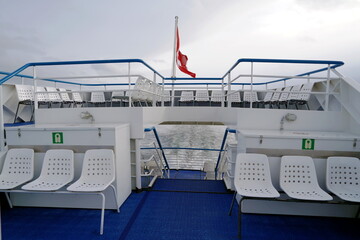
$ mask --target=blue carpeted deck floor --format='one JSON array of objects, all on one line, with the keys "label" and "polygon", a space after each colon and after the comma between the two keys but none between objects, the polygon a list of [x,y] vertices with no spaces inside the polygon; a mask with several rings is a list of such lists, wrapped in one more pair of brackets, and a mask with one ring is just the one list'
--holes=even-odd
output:
[{"label": "blue carpeted deck floor", "polygon": [[[10,210],[3,195],[1,199],[2,207],[2,228],[3,240],[22,239],[80,239],[88,240],[95,239],[138,240],[146,239],[151,240],[167,239],[182,240],[226,240],[237,239],[237,205],[233,210],[232,216],[227,215],[232,196],[225,189],[222,182],[216,181],[192,180],[159,180],[151,191],[132,193],[122,207],[120,214],[107,209],[105,216],[104,236],[98,235],[100,211],[96,210],[38,208],[30,208],[16,207]],[[243,227],[242,238],[251,240],[260,239],[281,239],[285,240],[292,239],[343,239],[348,240],[359,239],[357,228],[360,224],[359,219],[352,219],[282,216],[254,215],[244,214],[242,219]]]}]

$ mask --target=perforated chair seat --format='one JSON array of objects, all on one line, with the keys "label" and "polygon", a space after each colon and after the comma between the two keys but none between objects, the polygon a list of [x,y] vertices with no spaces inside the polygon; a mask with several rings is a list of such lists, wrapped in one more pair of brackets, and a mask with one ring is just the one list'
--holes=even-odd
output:
[{"label": "perforated chair seat", "polygon": [[55,149],[57,150],[48,150],[45,155],[40,175],[37,179],[21,187],[23,190],[38,191],[54,191],[58,190],[72,181],[74,177],[74,154],[72,150]]},{"label": "perforated chair seat", "polygon": [[29,181],[33,178],[34,174],[34,153],[33,149],[10,149],[7,153],[2,171],[0,175],[0,190],[7,190],[15,188]]},{"label": "perforated chair seat", "polygon": [[346,201],[356,202],[360,202],[360,159],[353,157],[329,157],[327,160],[327,166],[326,185],[329,190],[340,198]]},{"label": "perforated chair seat", "polygon": [[283,156],[281,160],[280,179],[280,186],[289,197],[296,199],[304,200],[325,201],[329,201],[333,199],[330,195],[320,188],[317,179],[314,163],[312,158],[307,156]]},{"label": "perforated chair seat", "polygon": [[78,180],[67,188],[68,191],[89,192],[100,192],[105,190],[115,179],[115,173],[114,154],[112,150],[108,149],[95,149],[93,150],[89,150],[85,153],[81,176]]},{"label": "perforated chair seat", "polygon": [[279,192],[275,189],[271,181],[270,169],[267,156],[263,154],[241,154],[243,153],[237,155],[237,160],[235,166],[235,170],[234,183],[237,193],[243,196],[249,197],[270,198],[275,198],[280,196]]}]

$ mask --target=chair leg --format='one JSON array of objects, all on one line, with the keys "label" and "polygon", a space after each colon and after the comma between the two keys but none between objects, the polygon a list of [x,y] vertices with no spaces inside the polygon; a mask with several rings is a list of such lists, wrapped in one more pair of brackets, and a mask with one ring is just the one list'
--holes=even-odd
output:
[{"label": "chair leg", "polygon": [[229,210],[228,215],[231,216],[232,211],[235,200],[236,199],[237,191],[235,191],[232,199],[231,205]]},{"label": "chair leg", "polygon": [[103,235],[104,219],[105,202],[105,197],[103,193],[99,193],[100,196],[101,194],[102,200],[102,204],[101,215],[100,230],[100,235]]},{"label": "chair leg", "polygon": [[5,192],[5,195],[6,197],[10,208],[13,208],[13,206],[10,198],[7,192]]},{"label": "chair leg", "polygon": [[13,124],[14,123],[16,123],[17,118],[18,114],[18,110],[19,110],[20,103],[18,103],[17,109],[15,115]]},{"label": "chair leg", "polygon": [[110,185],[114,192],[115,200],[117,211],[119,214],[120,210],[117,206],[117,192],[114,186],[112,185]]}]

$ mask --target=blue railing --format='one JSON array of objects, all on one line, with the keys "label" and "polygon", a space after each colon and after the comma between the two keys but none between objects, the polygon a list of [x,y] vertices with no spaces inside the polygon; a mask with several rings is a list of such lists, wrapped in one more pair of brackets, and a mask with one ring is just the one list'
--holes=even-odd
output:
[{"label": "blue railing", "polygon": [[[139,59],[114,59],[110,60],[97,60],[75,61],[70,61],[48,62],[38,62],[30,63],[26,64],[3,78],[0,81],[0,85],[17,75],[28,68],[34,66],[52,66],[73,65],[78,65],[95,64],[99,64],[120,63],[140,63],[142,64],[154,73],[163,79],[164,77],[145,62],[143,60]],[[61,81],[50,79],[43,79],[43,80],[60,82]],[[105,84],[99,84],[102,86]]]},{"label": "blue railing", "polygon": [[217,161],[215,168],[215,179],[217,179],[218,170],[221,159],[221,154],[224,150],[225,144],[227,139],[228,133],[235,133],[236,135],[236,129],[233,129],[227,128],[224,133],[224,135],[221,146]]},{"label": "blue railing", "polygon": [[164,152],[164,148],[162,146],[159,136],[155,127],[150,127],[152,128],[145,128],[144,130],[145,132],[149,132],[153,131],[157,142],[160,149],[162,153],[163,158],[165,163],[165,169],[168,170],[170,169],[166,156]]},{"label": "blue railing", "polygon": [[[334,69],[345,64],[341,61],[310,60],[302,60],[280,59],[256,59],[244,58],[238,60],[222,77],[218,78],[166,78],[154,69],[141,59],[123,59],[101,60],[72,61],[46,62],[40,62],[28,63],[11,73],[4,73],[8,76],[6,76],[0,80],[0,85],[7,81],[15,76],[23,77],[28,78],[33,78],[32,76],[20,75],[20,73],[30,67],[35,66],[50,66],[73,65],[99,64],[120,63],[140,63],[142,64],[165,81],[192,81],[188,83],[163,83],[166,85],[221,85],[221,82],[215,83],[212,81],[222,81],[227,76],[241,63],[283,63],[298,64],[329,65],[330,69]],[[64,81],[53,79],[41,79],[43,80],[62,83],[71,84],[81,85],[86,86],[100,86],[123,85],[129,85],[126,83],[104,84],[91,84],[77,83]],[[264,85],[277,82],[289,80],[291,78],[284,78],[282,79],[278,79],[273,81],[269,81],[261,83],[232,83],[232,85]],[[321,72],[326,70],[329,68],[322,68],[312,71],[308,72],[299,74],[294,76],[304,76]],[[197,82],[195,81],[208,81],[206,82]]]}]

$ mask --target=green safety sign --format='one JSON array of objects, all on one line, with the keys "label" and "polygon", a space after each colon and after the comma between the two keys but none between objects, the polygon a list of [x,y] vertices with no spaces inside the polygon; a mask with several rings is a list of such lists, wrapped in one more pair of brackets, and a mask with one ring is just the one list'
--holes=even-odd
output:
[{"label": "green safety sign", "polygon": [[315,143],[315,139],[302,139],[302,149],[305,150],[314,150]]},{"label": "green safety sign", "polygon": [[64,143],[63,138],[63,132],[52,132],[52,140],[53,144],[62,144]]}]

